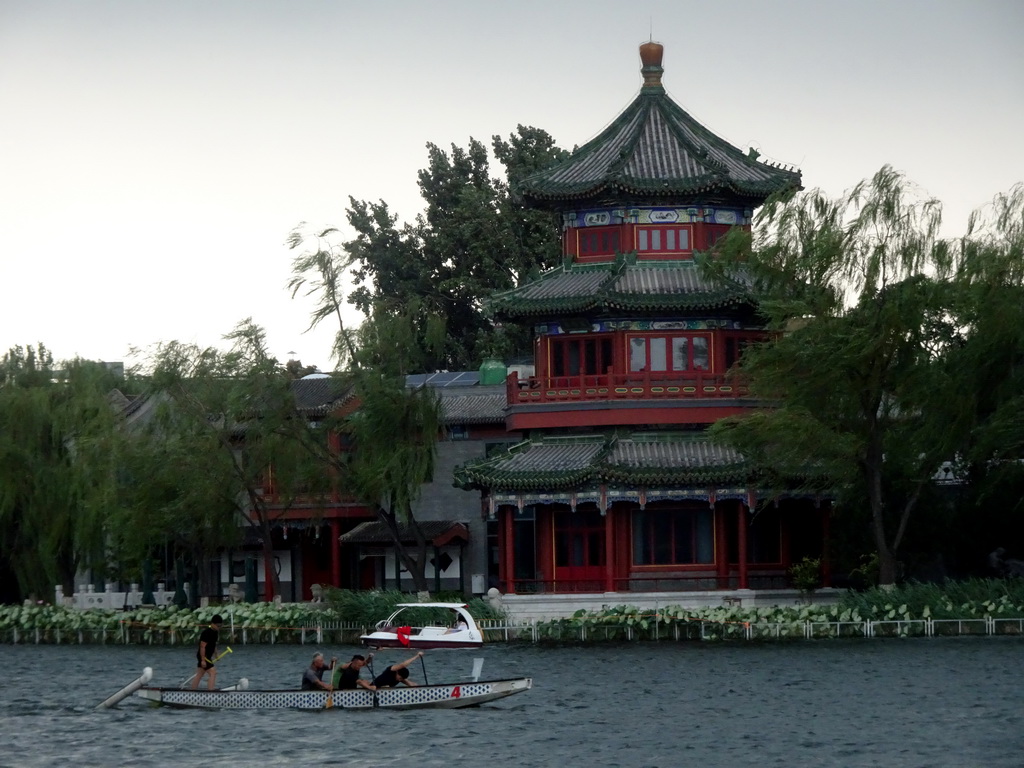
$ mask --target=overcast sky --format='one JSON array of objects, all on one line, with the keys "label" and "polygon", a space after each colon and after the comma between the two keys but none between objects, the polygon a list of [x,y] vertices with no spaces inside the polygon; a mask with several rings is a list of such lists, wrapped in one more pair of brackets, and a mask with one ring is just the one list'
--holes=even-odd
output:
[{"label": "overcast sky", "polygon": [[754,145],[765,158],[799,167],[806,185],[837,195],[888,162],[945,205],[947,234],[962,233],[969,212],[1024,179],[1024,4],[1015,0],[912,1],[734,0],[730,3],[586,0],[302,2],[269,1],[0,0],[0,349],[43,342],[60,358],[127,360],[129,348],[175,339],[212,346],[247,316],[267,329],[272,354],[328,368],[332,327],[304,335],[312,303],[291,299],[286,289],[292,255],[284,240],[299,222],[344,227],[348,198],[385,201],[407,221],[421,211],[415,172],[426,164],[426,142],[446,146],[513,132],[519,123],[544,128],[565,149],[591,139],[632,100],[640,88],[638,45],[652,37],[665,45],[664,83],[670,96],[708,128],[743,149]]}]

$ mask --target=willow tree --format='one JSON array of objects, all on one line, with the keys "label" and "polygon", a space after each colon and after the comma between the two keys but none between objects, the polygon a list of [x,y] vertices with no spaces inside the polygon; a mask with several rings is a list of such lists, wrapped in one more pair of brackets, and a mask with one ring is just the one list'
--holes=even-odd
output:
[{"label": "willow tree", "polygon": [[[241,524],[250,526],[261,540],[265,564],[273,563],[273,527],[301,500],[314,511],[322,507],[331,478],[312,457],[311,445],[324,437],[296,407],[289,371],[267,352],[264,330],[247,319],[225,338],[233,344],[229,352],[174,342],[159,344],[150,362],[151,396],[159,401],[150,431],[167,463],[163,474],[167,488],[179,489],[165,497],[160,510],[200,560],[208,559],[217,548],[233,543]],[[280,594],[279,575],[268,566],[267,580],[275,594]]]},{"label": "willow tree", "polygon": [[106,543],[107,522],[117,504],[115,412],[107,397],[119,380],[102,364],[76,359],[57,367],[45,346],[11,348],[0,363],[0,555],[16,580],[21,597],[51,595],[55,584],[61,584],[66,594],[73,594],[75,574],[81,569],[91,569],[95,578],[105,577],[108,563]]},{"label": "willow tree", "polygon": [[948,375],[957,394],[957,421],[950,426],[958,430],[965,440],[953,463],[956,480],[967,485],[966,496],[971,506],[964,513],[977,530],[970,532],[971,555],[976,561],[999,545],[1008,548],[1010,557],[1024,558],[1024,389],[1024,184],[1018,184],[1009,193],[996,196],[990,205],[972,215],[967,235],[959,243],[959,260],[954,282],[957,289],[957,316],[965,341],[952,350],[947,363]]},{"label": "willow tree", "polygon": [[957,454],[961,435],[948,425],[956,395],[944,364],[949,351],[961,343],[963,330],[949,311],[953,299],[948,278],[957,262],[955,246],[939,237],[941,206],[937,201],[918,197],[900,174],[887,167],[836,200],[815,191],[768,203],[758,216],[752,242],[738,233],[726,239],[710,269],[726,274],[741,267],[752,281],[773,340],[746,351],[739,372],[748,379],[753,394],[772,406],[745,417],[730,418],[714,426],[714,434],[730,442],[781,483],[797,477],[817,491],[835,495],[838,510],[866,510],[880,568],[880,584],[893,584],[898,575],[900,554],[911,521],[941,464]]},{"label": "willow tree", "polygon": [[[428,592],[425,568],[428,558],[428,543],[412,510],[423,485],[432,479],[436,454],[436,444],[441,426],[440,406],[436,394],[428,387],[406,387],[406,374],[420,370],[425,353],[419,342],[415,307],[406,313],[392,313],[379,307],[358,330],[348,333],[348,348],[352,356],[345,376],[350,377],[355,393],[354,408],[335,418],[327,426],[347,436],[349,449],[341,453],[325,453],[323,458],[335,467],[340,484],[372,509],[390,534],[396,556],[409,573],[417,592]],[[406,531],[415,543],[407,547]]]}]

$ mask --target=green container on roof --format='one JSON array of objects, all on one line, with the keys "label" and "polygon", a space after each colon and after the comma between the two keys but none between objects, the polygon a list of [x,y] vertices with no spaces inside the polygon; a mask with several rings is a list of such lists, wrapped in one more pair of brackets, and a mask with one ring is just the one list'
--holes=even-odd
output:
[{"label": "green container on roof", "polygon": [[488,358],[483,361],[479,370],[481,386],[498,385],[502,384],[505,380],[507,376],[507,369],[504,363],[500,360],[492,358]]}]

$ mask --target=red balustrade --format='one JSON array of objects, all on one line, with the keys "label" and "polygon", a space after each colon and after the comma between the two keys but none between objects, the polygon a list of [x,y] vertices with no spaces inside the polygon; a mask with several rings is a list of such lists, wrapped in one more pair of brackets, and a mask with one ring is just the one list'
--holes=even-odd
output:
[{"label": "red balustrade", "polygon": [[594,375],[519,378],[514,372],[507,379],[507,400],[509,405],[552,402],[617,400],[703,399],[741,398],[750,396],[746,385],[724,375],[705,372],[682,373],[676,372],[638,372]]}]

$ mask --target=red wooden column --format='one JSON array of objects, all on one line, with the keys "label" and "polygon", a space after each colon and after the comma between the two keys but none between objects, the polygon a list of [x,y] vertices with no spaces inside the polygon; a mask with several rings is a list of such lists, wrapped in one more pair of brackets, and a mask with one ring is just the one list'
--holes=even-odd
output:
[{"label": "red wooden column", "polygon": [[615,552],[614,543],[615,539],[614,530],[613,509],[609,506],[606,510],[604,517],[605,555],[605,592],[615,592]]},{"label": "red wooden column", "polygon": [[535,510],[536,562],[538,577],[540,581],[538,588],[542,591],[554,591],[554,561],[553,548],[554,530],[553,515],[550,505],[536,505]]},{"label": "red wooden column", "polygon": [[504,523],[502,548],[503,554],[505,592],[509,594],[515,594],[514,576],[515,572],[514,553],[514,520],[515,508],[511,506],[504,506],[503,511],[503,519]]},{"label": "red wooden column", "polygon": [[331,564],[332,584],[337,587],[341,587],[341,570],[340,547],[339,539],[340,535],[340,522],[337,520],[330,520],[331,552]]},{"label": "red wooden column", "polygon": [[265,601],[269,602],[273,600],[274,595],[273,578],[273,558],[268,559],[264,558],[265,595]]},{"label": "red wooden column", "polygon": [[714,512],[715,536],[715,554],[717,583],[718,589],[727,589],[729,585],[729,572],[727,526],[725,516],[725,510],[720,510],[716,505]]},{"label": "red wooden column", "polygon": [[496,511],[497,520],[498,524],[497,528],[498,564],[498,579],[501,590],[505,590],[507,581],[506,568],[505,545],[505,540],[507,536],[505,529],[505,511],[504,507],[498,507]]},{"label": "red wooden column", "polygon": [[748,542],[747,537],[748,529],[746,505],[741,501],[737,501],[738,547],[738,558],[739,562],[738,585],[739,589],[749,589],[747,557],[748,559],[747,546]]}]

